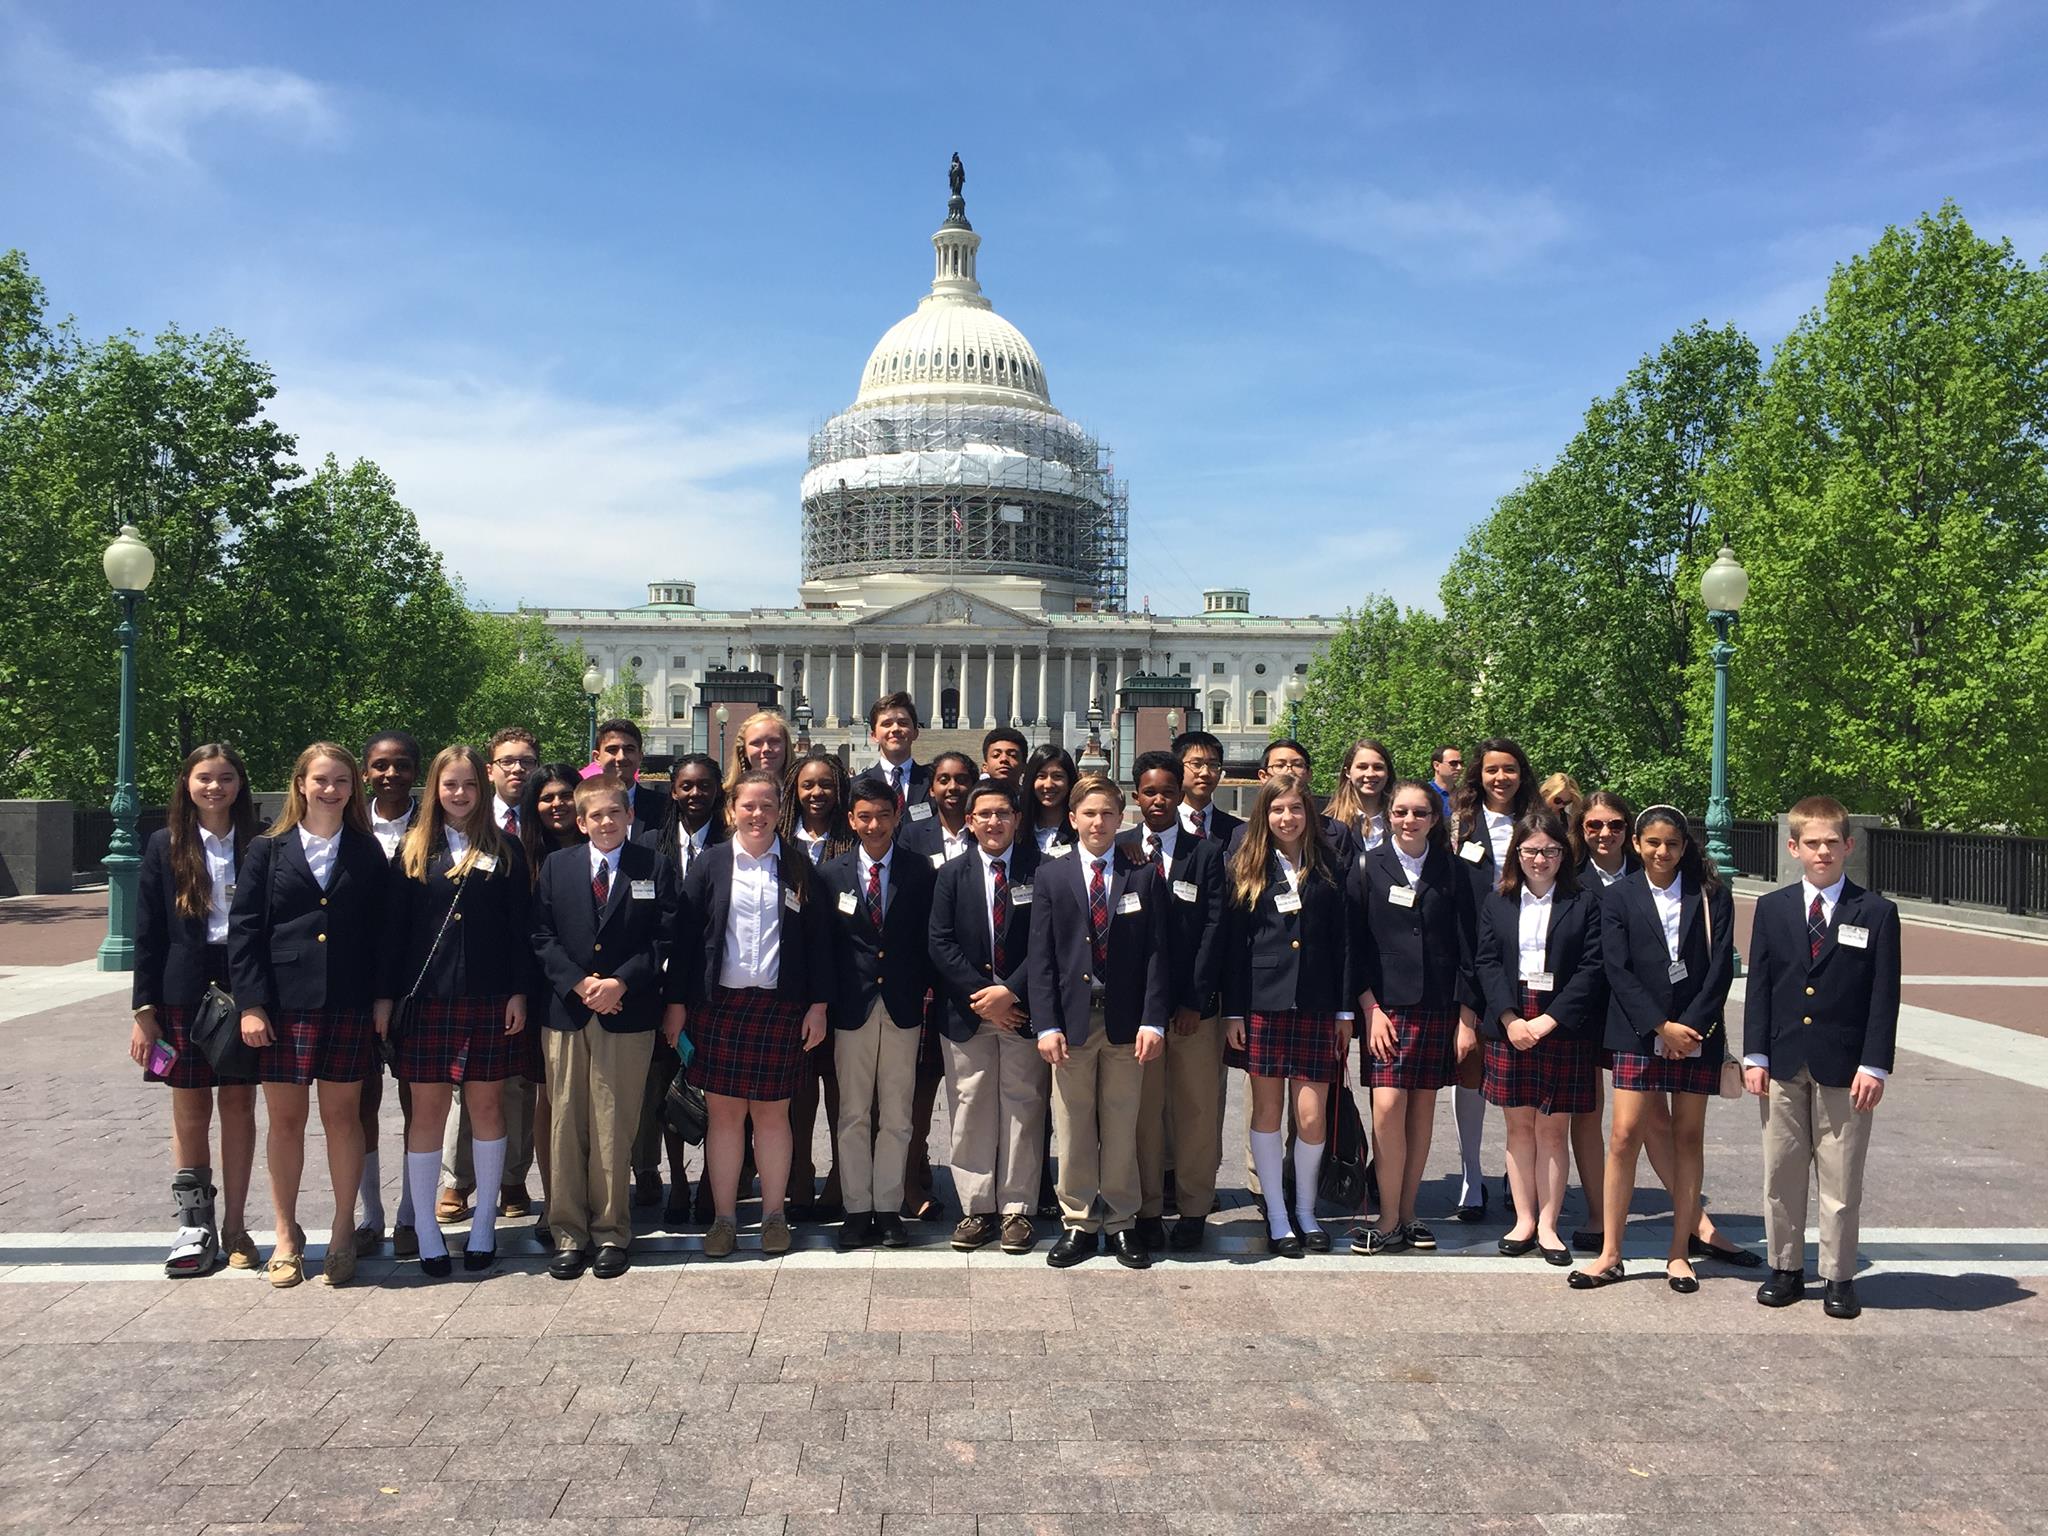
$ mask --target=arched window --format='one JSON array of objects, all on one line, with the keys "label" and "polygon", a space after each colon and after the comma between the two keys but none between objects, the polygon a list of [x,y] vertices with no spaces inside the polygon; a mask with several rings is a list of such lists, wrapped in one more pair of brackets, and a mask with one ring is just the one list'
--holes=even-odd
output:
[{"label": "arched window", "polygon": [[1249,703],[1250,713],[1250,723],[1253,727],[1269,725],[1269,703],[1268,694],[1261,689],[1252,693]]},{"label": "arched window", "polygon": [[689,689],[686,685],[671,686],[669,697],[670,705],[669,714],[672,719],[687,719],[690,712]]},{"label": "arched window", "polygon": [[1229,718],[1230,696],[1227,691],[1219,690],[1208,694],[1206,724],[1213,729],[1226,724]]}]

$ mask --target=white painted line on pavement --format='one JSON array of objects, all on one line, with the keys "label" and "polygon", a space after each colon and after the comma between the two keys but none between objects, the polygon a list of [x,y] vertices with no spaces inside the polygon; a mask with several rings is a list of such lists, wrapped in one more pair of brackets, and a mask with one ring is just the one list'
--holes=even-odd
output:
[{"label": "white painted line on pavement", "polygon": [[0,969],[0,1024],[6,1024],[29,1015],[131,990],[133,978],[129,972],[101,972],[91,959],[60,966],[28,966]]}]

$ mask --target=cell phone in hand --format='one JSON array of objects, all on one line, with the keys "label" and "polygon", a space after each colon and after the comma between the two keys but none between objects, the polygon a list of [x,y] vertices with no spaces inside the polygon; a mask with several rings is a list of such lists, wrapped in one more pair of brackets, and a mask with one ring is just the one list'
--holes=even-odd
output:
[{"label": "cell phone in hand", "polygon": [[149,1074],[160,1078],[168,1076],[179,1055],[178,1051],[165,1040],[160,1038],[151,1044],[147,1060],[147,1070]]}]

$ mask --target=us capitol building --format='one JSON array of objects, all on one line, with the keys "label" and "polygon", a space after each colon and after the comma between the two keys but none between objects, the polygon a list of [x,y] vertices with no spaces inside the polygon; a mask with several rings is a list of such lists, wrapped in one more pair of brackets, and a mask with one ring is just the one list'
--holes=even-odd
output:
[{"label": "us capitol building", "polygon": [[[550,630],[593,660],[609,686],[622,683],[655,755],[720,749],[715,701],[774,698],[819,744],[865,746],[865,706],[887,690],[910,691],[928,728],[974,734],[1002,723],[1079,750],[1093,710],[1106,723],[1132,688],[1193,694],[1187,722],[1216,732],[1231,759],[1253,756],[1282,716],[1281,685],[1334,636],[1336,619],[1259,616],[1244,586],[1205,589],[1201,614],[1171,616],[1127,610],[1128,493],[1098,442],[1054,407],[1041,360],[1022,332],[995,312],[976,278],[980,236],[966,219],[963,169],[954,157],[947,217],[932,238],[936,263],[929,293],[873,347],[853,403],[812,435],[802,487],[802,573],[797,606],[729,611],[701,608],[690,580],[650,581],[645,604],[621,609],[540,609]],[[1249,518],[1243,551],[1256,547]]]}]

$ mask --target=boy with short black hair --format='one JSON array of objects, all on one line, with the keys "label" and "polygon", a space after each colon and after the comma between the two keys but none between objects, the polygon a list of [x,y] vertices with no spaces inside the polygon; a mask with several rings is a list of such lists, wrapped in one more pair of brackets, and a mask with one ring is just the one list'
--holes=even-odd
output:
[{"label": "boy with short black hair", "polygon": [[1197,836],[1227,844],[1242,820],[1211,803],[1223,775],[1224,755],[1220,739],[1205,730],[1184,731],[1172,741],[1170,750],[1181,766],[1183,782],[1182,824]]},{"label": "boy with short black hair", "polygon": [[1827,1316],[1849,1320],[1861,1312],[1854,1285],[1863,1173],[1873,1115],[1893,1068],[1901,982],[1900,924],[1896,905],[1846,879],[1846,861],[1854,846],[1844,805],[1829,796],[1808,796],[1790,809],[1788,851],[1802,868],[1802,880],[1759,897],[1754,914],[1744,1016],[1744,1075],[1746,1088],[1761,1099],[1770,1277],[1758,1288],[1759,1303],[1780,1308],[1802,1299],[1809,1167],[1817,1173],[1821,1209],[1819,1266]]},{"label": "boy with short black hair", "polygon": [[1015,785],[1019,783],[1023,763],[1029,749],[1027,740],[1020,731],[1009,727],[998,727],[986,733],[983,739],[981,772],[983,777]]}]

